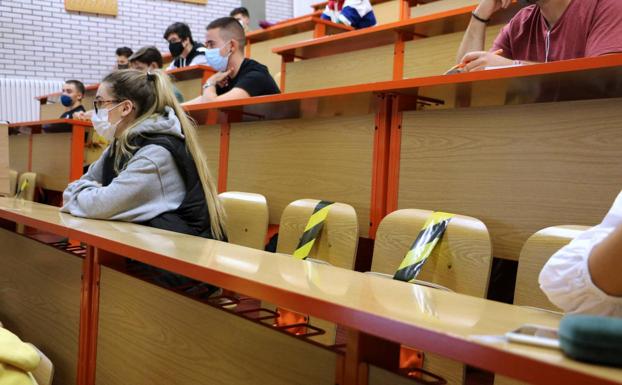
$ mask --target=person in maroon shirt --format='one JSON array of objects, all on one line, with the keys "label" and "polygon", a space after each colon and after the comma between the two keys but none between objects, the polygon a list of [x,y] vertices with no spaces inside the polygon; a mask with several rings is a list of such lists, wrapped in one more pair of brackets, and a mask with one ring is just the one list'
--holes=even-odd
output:
[{"label": "person in maroon shirt", "polygon": [[494,13],[511,5],[512,0],[481,0],[471,19],[458,52],[457,62],[463,63],[465,72],[480,70],[490,66],[500,66],[538,63],[598,56],[622,52],[622,0],[537,0],[525,1],[532,4],[521,9],[501,31],[490,51],[483,51],[485,43],[485,27]]}]

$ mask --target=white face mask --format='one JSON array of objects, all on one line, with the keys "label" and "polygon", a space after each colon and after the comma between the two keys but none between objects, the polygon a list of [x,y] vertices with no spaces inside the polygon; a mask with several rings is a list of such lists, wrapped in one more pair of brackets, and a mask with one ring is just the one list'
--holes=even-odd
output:
[{"label": "white face mask", "polygon": [[105,109],[103,108],[99,109],[97,113],[95,113],[91,116],[91,120],[94,128],[98,135],[99,135],[105,139],[109,142],[113,140],[118,124],[124,119],[122,118],[117,122],[113,124],[108,121],[109,110],[110,111],[118,106],[122,103],[120,103],[115,106],[109,109]]}]

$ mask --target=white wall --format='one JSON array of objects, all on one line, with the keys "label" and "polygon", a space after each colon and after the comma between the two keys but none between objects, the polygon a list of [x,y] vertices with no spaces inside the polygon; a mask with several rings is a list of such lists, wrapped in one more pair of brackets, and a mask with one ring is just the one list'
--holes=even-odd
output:
[{"label": "white wall", "polygon": [[[77,78],[87,83],[97,82],[109,71],[114,61],[114,52],[117,47],[127,45],[135,49],[148,44],[154,44],[166,53],[167,45],[161,35],[171,22],[182,21],[190,25],[195,39],[203,42],[205,26],[213,19],[227,15],[231,9],[240,5],[240,0],[208,0],[207,6],[168,0],[119,0],[119,8],[117,17],[65,12],[63,0],[0,0],[0,77],[18,78],[59,79]],[[272,21],[292,17],[292,0],[267,0],[266,17]]]},{"label": "white wall", "polygon": [[311,4],[315,4],[320,2],[320,0],[293,0],[293,14],[295,17],[305,15],[311,13],[312,11]]}]

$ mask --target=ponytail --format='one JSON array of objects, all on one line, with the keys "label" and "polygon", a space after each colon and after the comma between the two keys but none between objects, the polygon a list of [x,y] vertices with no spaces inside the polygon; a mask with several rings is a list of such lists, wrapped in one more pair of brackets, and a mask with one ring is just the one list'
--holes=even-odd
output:
[{"label": "ponytail", "polygon": [[209,212],[212,235],[218,240],[224,240],[226,236],[225,231],[225,212],[220,200],[212,177],[207,166],[207,160],[199,144],[195,123],[185,112],[175,96],[172,84],[167,74],[159,70],[149,73],[145,73],[135,70],[123,70],[113,72],[104,78],[103,82],[110,84],[114,95],[120,100],[130,100],[135,104],[137,119],[116,140],[117,145],[115,153],[115,168],[117,172],[123,158],[128,159],[136,148],[130,144],[129,137],[132,133],[132,129],[148,119],[165,113],[165,106],[172,108],[180,123],[186,146],[194,161],[204,193]]}]

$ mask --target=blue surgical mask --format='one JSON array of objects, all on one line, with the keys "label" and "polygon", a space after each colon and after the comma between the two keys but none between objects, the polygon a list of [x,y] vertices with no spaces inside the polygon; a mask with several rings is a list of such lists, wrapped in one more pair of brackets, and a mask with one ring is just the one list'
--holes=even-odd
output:
[{"label": "blue surgical mask", "polygon": [[220,53],[221,48],[209,48],[205,50],[205,55],[207,64],[215,70],[219,72],[226,71],[228,65],[229,57],[231,52],[226,56],[222,56]]},{"label": "blue surgical mask", "polygon": [[61,104],[66,107],[68,107],[72,105],[73,104],[73,100],[72,99],[69,95],[63,94],[62,94],[60,98]]}]

